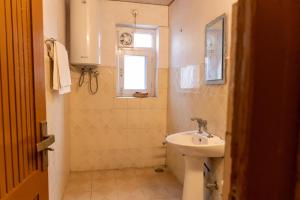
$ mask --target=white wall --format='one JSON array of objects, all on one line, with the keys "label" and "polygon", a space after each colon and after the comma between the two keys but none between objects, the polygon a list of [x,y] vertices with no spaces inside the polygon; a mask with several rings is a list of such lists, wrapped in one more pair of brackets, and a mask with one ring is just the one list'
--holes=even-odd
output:
[{"label": "white wall", "polygon": [[[208,120],[208,127],[209,131],[225,139],[227,116],[228,79],[225,85],[209,86],[204,84],[204,62],[205,40],[205,26],[212,20],[224,13],[227,13],[227,22],[228,54],[230,49],[231,17],[232,4],[237,0],[176,0],[170,7],[170,57],[169,80],[168,117],[168,134],[184,131],[197,129],[197,124],[190,121],[191,117],[200,117]],[[180,68],[189,65],[198,65],[200,68],[200,87],[192,91],[187,91],[181,90],[179,86],[180,78],[179,74]],[[173,148],[168,145],[167,161],[168,165],[178,178],[179,180],[183,181],[184,173],[184,164],[182,156]],[[217,180],[219,185],[222,186],[223,172],[224,167],[223,160],[215,159],[212,165],[212,177]],[[221,191],[218,192],[209,197],[209,199],[221,199]],[[228,74],[230,65],[227,65],[227,72]],[[227,74],[226,78],[230,77]]]},{"label": "white wall", "polygon": [[[70,167],[69,136],[69,117],[67,113],[69,113],[69,99],[68,95],[62,96],[57,93],[52,91],[50,83],[51,73],[50,69],[51,69],[49,57],[47,55],[47,51],[45,50],[46,95],[46,103],[48,127],[49,134],[54,134],[56,138],[56,142],[52,147],[56,150],[53,152],[49,152],[49,192],[50,200],[59,200],[62,198],[64,190],[69,174]],[[66,39],[65,0],[43,0],[44,24],[44,33],[45,39],[53,37],[63,44],[65,44]]]}]

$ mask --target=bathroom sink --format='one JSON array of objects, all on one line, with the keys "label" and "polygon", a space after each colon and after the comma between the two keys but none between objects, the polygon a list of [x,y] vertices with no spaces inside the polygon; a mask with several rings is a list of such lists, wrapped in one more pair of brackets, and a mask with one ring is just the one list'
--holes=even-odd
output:
[{"label": "bathroom sink", "polygon": [[182,132],[170,135],[166,138],[166,141],[172,145],[173,145],[183,154],[188,156],[207,157],[223,157],[224,155],[225,145],[225,141],[220,138],[217,136],[213,135],[212,139],[207,136],[210,136],[206,133],[199,134],[198,131],[188,131],[186,132]]},{"label": "bathroom sink", "polygon": [[186,132],[182,132],[170,135],[166,139],[167,143],[174,146],[184,157],[185,163],[185,173],[183,195],[182,200],[204,200],[204,178],[203,174],[204,170],[203,168],[205,160],[208,158],[219,158],[224,156],[225,146],[225,141],[217,136],[203,132],[202,134],[199,134],[198,131],[188,131]]}]

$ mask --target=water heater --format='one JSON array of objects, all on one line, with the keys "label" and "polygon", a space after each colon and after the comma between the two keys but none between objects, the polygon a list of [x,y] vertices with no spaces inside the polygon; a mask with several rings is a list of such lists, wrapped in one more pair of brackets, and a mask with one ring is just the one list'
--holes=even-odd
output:
[{"label": "water heater", "polygon": [[99,9],[98,0],[70,0],[70,45],[71,49],[70,54],[70,60],[71,64],[75,66],[86,67],[96,66],[101,64],[101,38],[100,29],[99,18],[97,10]]}]

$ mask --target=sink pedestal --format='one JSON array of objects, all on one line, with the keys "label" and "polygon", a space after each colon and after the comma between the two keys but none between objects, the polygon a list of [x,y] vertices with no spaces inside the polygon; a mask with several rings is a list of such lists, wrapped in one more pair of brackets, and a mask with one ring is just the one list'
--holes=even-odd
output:
[{"label": "sink pedestal", "polygon": [[204,158],[201,158],[189,156],[185,156],[185,174],[184,183],[183,196],[182,200],[203,200],[204,198],[204,176],[203,172]]},{"label": "sink pedestal", "polygon": [[203,132],[201,135],[198,130],[194,131],[182,132],[170,135],[166,139],[166,141],[175,147],[180,153],[185,155],[185,174],[184,183],[183,196],[182,200],[204,200],[205,195],[204,174],[204,161],[208,158],[220,158],[224,156],[225,148],[225,141],[220,138],[220,137]]}]

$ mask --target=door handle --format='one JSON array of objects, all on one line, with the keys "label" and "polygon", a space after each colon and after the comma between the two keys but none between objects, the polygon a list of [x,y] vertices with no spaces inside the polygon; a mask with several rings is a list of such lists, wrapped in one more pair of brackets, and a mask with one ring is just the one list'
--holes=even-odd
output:
[{"label": "door handle", "polygon": [[47,169],[48,167],[48,151],[54,151],[54,149],[49,147],[55,142],[55,136],[53,135],[48,135],[47,132],[47,123],[46,121],[42,121],[41,123],[40,121],[40,130],[42,141],[36,144],[37,150],[38,153],[42,153],[42,169],[43,171]]},{"label": "door handle", "polygon": [[39,152],[47,150],[51,151],[55,151],[54,150],[53,148],[49,148],[49,146],[51,146],[55,141],[55,136],[53,135],[49,135],[47,136],[43,136],[44,138],[41,142],[37,144],[37,151]]}]

